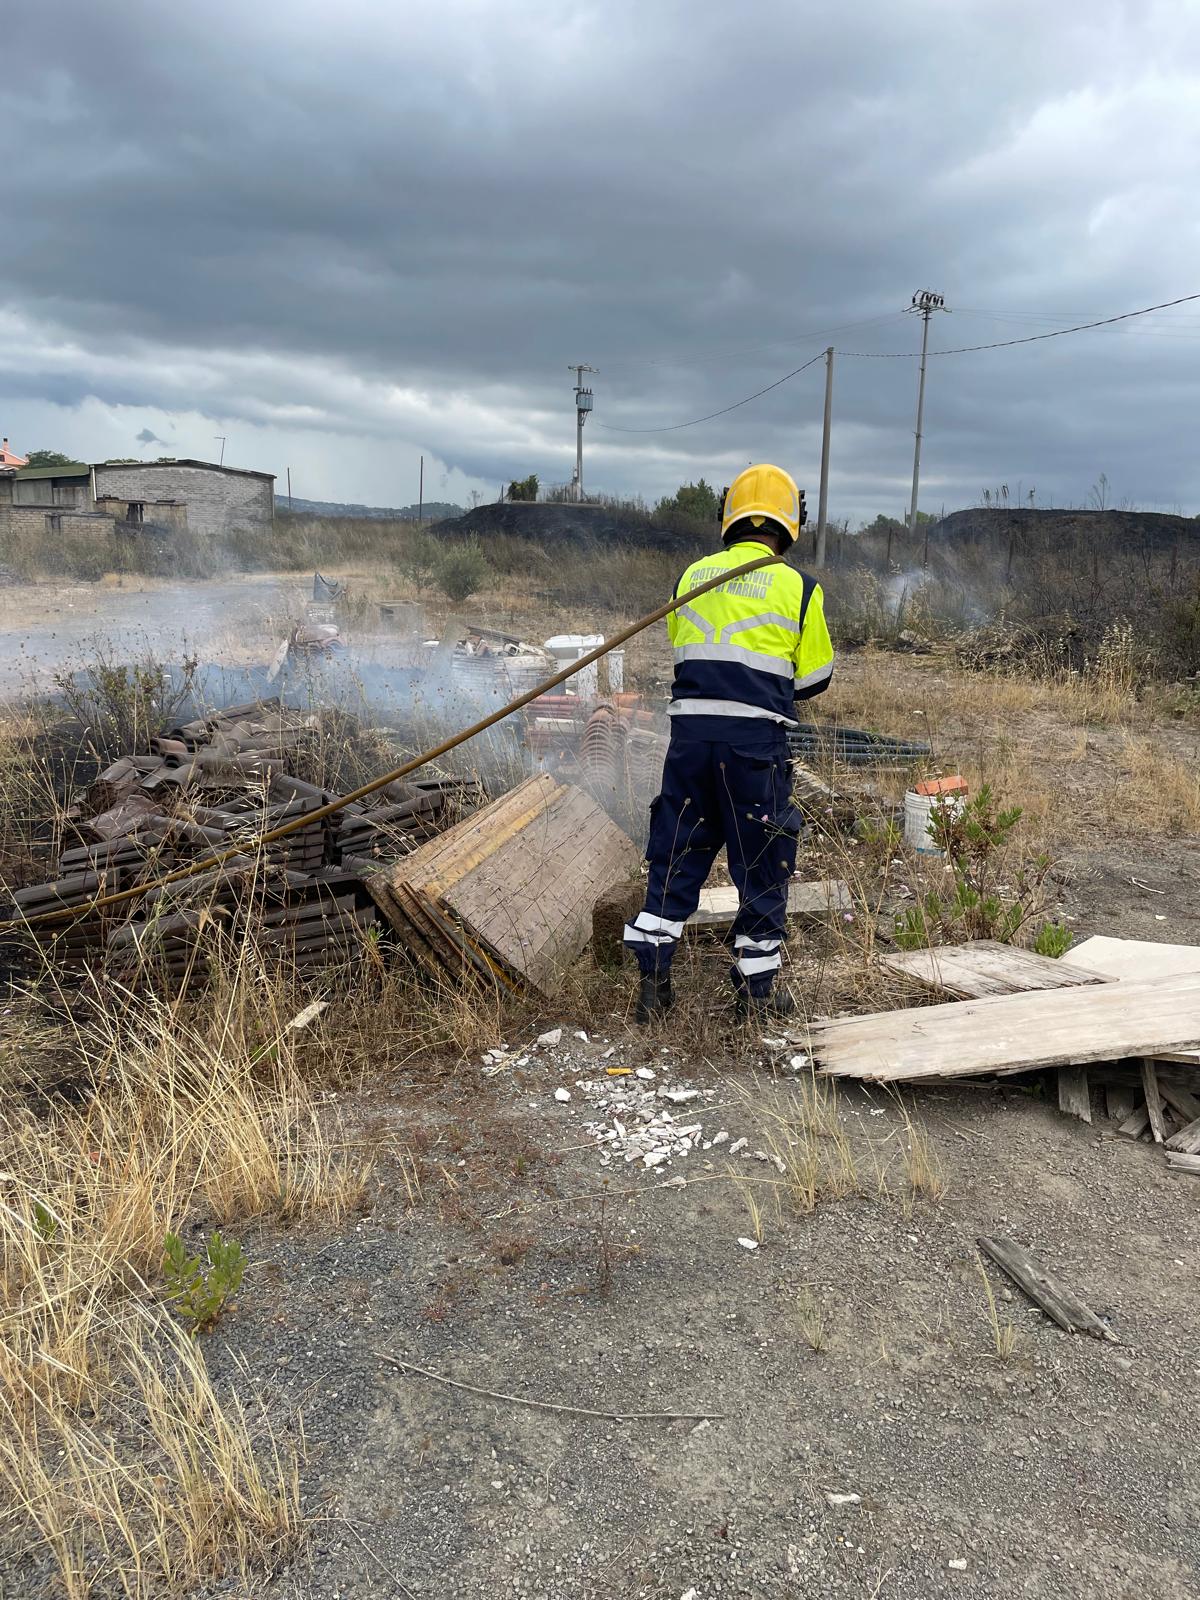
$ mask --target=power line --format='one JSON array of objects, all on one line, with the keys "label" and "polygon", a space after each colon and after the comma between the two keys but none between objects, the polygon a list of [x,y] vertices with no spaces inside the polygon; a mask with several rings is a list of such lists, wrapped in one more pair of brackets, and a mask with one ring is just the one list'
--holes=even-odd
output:
[{"label": "power line", "polygon": [[606,430],[632,434],[643,434],[676,431],[722,416],[777,388],[824,358],[825,354],[823,349],[800,366],[779,379],[750,395],[716,412],[678,424],[647,428],[626,428],[600,423]]},{"label": "power line", "polygon": [[[1200,293],[1193,293],[1163,303],[1042,333],[976,345],[927,351],[929,357],[963,354],[1010,347],[1038,342],[1127,321],[1185,304],[1200,301]],[[600,423],[605,430],[631,434],[647,434],[677,431],[720,417],[747,404],[787,382],[823,358],[822,350],[800,366],[759,390],[713,413],[678,424],[647,428],[627,428]],[[838,351],[839,355],[857,359],[921,359],[921,351],[899,352],[854,352]],[[864,319],[876,321],[885,319]]]},{"label": "power line", "polygon": [[901,311],[890,312],[796,335],[784,337],[754,346],[731,349],[716,349],[714,353],[699,355],[691,352],[685,357],[660,360],[606,362],[606,372],[640,371],[652,368],[686,368],[729,361],[773,351],[783,346],[829,338],[841,333],[900,319],[905,313]]},{"label": "power line", "polygon": [[[1183,304],[1200,300],[1200,292],[1162,303],[1125,313],[1039,334],[972,346],[932,350],[927,353],[932,357],[968,353],[1003,348],[1051,339],[1078,332],[1118,323]],[[850,352],[838,351],[839,355],[862,359],[918,359],[921,352]]]}]

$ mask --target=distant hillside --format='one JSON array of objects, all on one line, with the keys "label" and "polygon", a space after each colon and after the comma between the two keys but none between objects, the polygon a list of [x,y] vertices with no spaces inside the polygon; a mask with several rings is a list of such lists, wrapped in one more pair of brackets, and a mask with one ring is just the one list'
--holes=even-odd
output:
[{"label": "distant hillside", "polygon": [[426,522],[458,517],[463,513],[464,507],[453,503],[427,501],[422,508],[415,504],[402,507],[376,507],[351,503],[317,501],[293,496],[289,504],[286,494],[276,493],[276,512],[320,516],[399,521],[416,521],[420,512]]}]

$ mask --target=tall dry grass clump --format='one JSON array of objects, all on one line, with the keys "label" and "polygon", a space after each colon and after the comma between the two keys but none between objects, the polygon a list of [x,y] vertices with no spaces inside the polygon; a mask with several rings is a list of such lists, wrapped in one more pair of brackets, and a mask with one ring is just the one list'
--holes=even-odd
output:
[{"label": "tall dry grass clump", "polygon": [[157,1301],[166,1232],[268,1219],[308,1224],[340,1218],[363,1201],[370,1163],[346,1153],[346,1140],[319,1108],[298,1062],[299,1039],[265,987],[238,970],[197,1009],[128,991],[79,998],[57,1041],[70,1055],[77,1093],[73,1102],[28,1103],[11,1092],[0,1143],[0,1512],[0,1547],[17,1572],[52,1558],[60,1590],[71,1597],[115,1591],[139,1597],[227,1572],[270,1569],[302,1530],[296,1456],[235,1393],[217,1393],[197,1343]]}]

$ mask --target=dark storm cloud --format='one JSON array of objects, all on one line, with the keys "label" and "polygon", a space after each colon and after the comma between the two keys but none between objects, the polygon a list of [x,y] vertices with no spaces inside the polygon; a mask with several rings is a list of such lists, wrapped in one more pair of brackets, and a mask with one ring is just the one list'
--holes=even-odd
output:
[{"label": "dark storm cloud", "polygon": [[[450,3],[422,10],[349,0],[334,15],[309,0],[164,9],[134,0],[51,4],[9,22],[3,87],[8,217],[0,254],[4,394],[149,406],[366,439],[400,439],[487,481],[528,466],[565,478],[572,430],[567,360],[601,368],[588,440],[591,483],[656,492],[700,471],[716,477],[753,454],[775,454],[811,479],[820,410],[820,367],[747,407],[691,430],[648,436],[604,431],[696,417],[769,382],[828,341],[844,351],[911,351],[920,330],[898,312],[927,280],[957,309],[934,327],[934,345],[983,343],[1049,327],[1028,312],[1105,313],[1189,291],[1197,238],[1190,193],[1200,137],[1196,55],[1184,7],[1007,3],[828,6],[769,0],[736,8],[707,3]],[[983,485],[1020,478],[1059,498],[1081,497],[1101,469],[1140,502],[1196,499],[1200,481],[1181,418],[1195,411],[1193,344],[1200,320],[1178,315],[1148,327],[930,363],[926,505],[977,497]],[[914,363],[843,356],[837,362],[834,510],[900,509],[910,469]],[[823,329],[897,313],[829,336]]]}]

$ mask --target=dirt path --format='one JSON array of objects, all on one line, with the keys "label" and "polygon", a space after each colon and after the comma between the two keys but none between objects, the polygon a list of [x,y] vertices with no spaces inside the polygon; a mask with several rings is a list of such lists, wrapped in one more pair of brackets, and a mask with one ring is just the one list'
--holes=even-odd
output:
[{"label": "dirt path", "polygon": [[[262,632],[264,620],[307,585],[302,576],[245,575],[233,580],[170,583],[146,579],[126,579],[121,587],[107,584],[37,584],[0,589],[0,694],[45,687],[54,671],[79,662],[99,641],[106,654],[121,659],[133,653],[175,657],[191,649],[225,648],[234,661]],[[263,639],[258,653],[270,657],[270,639]]]}]

